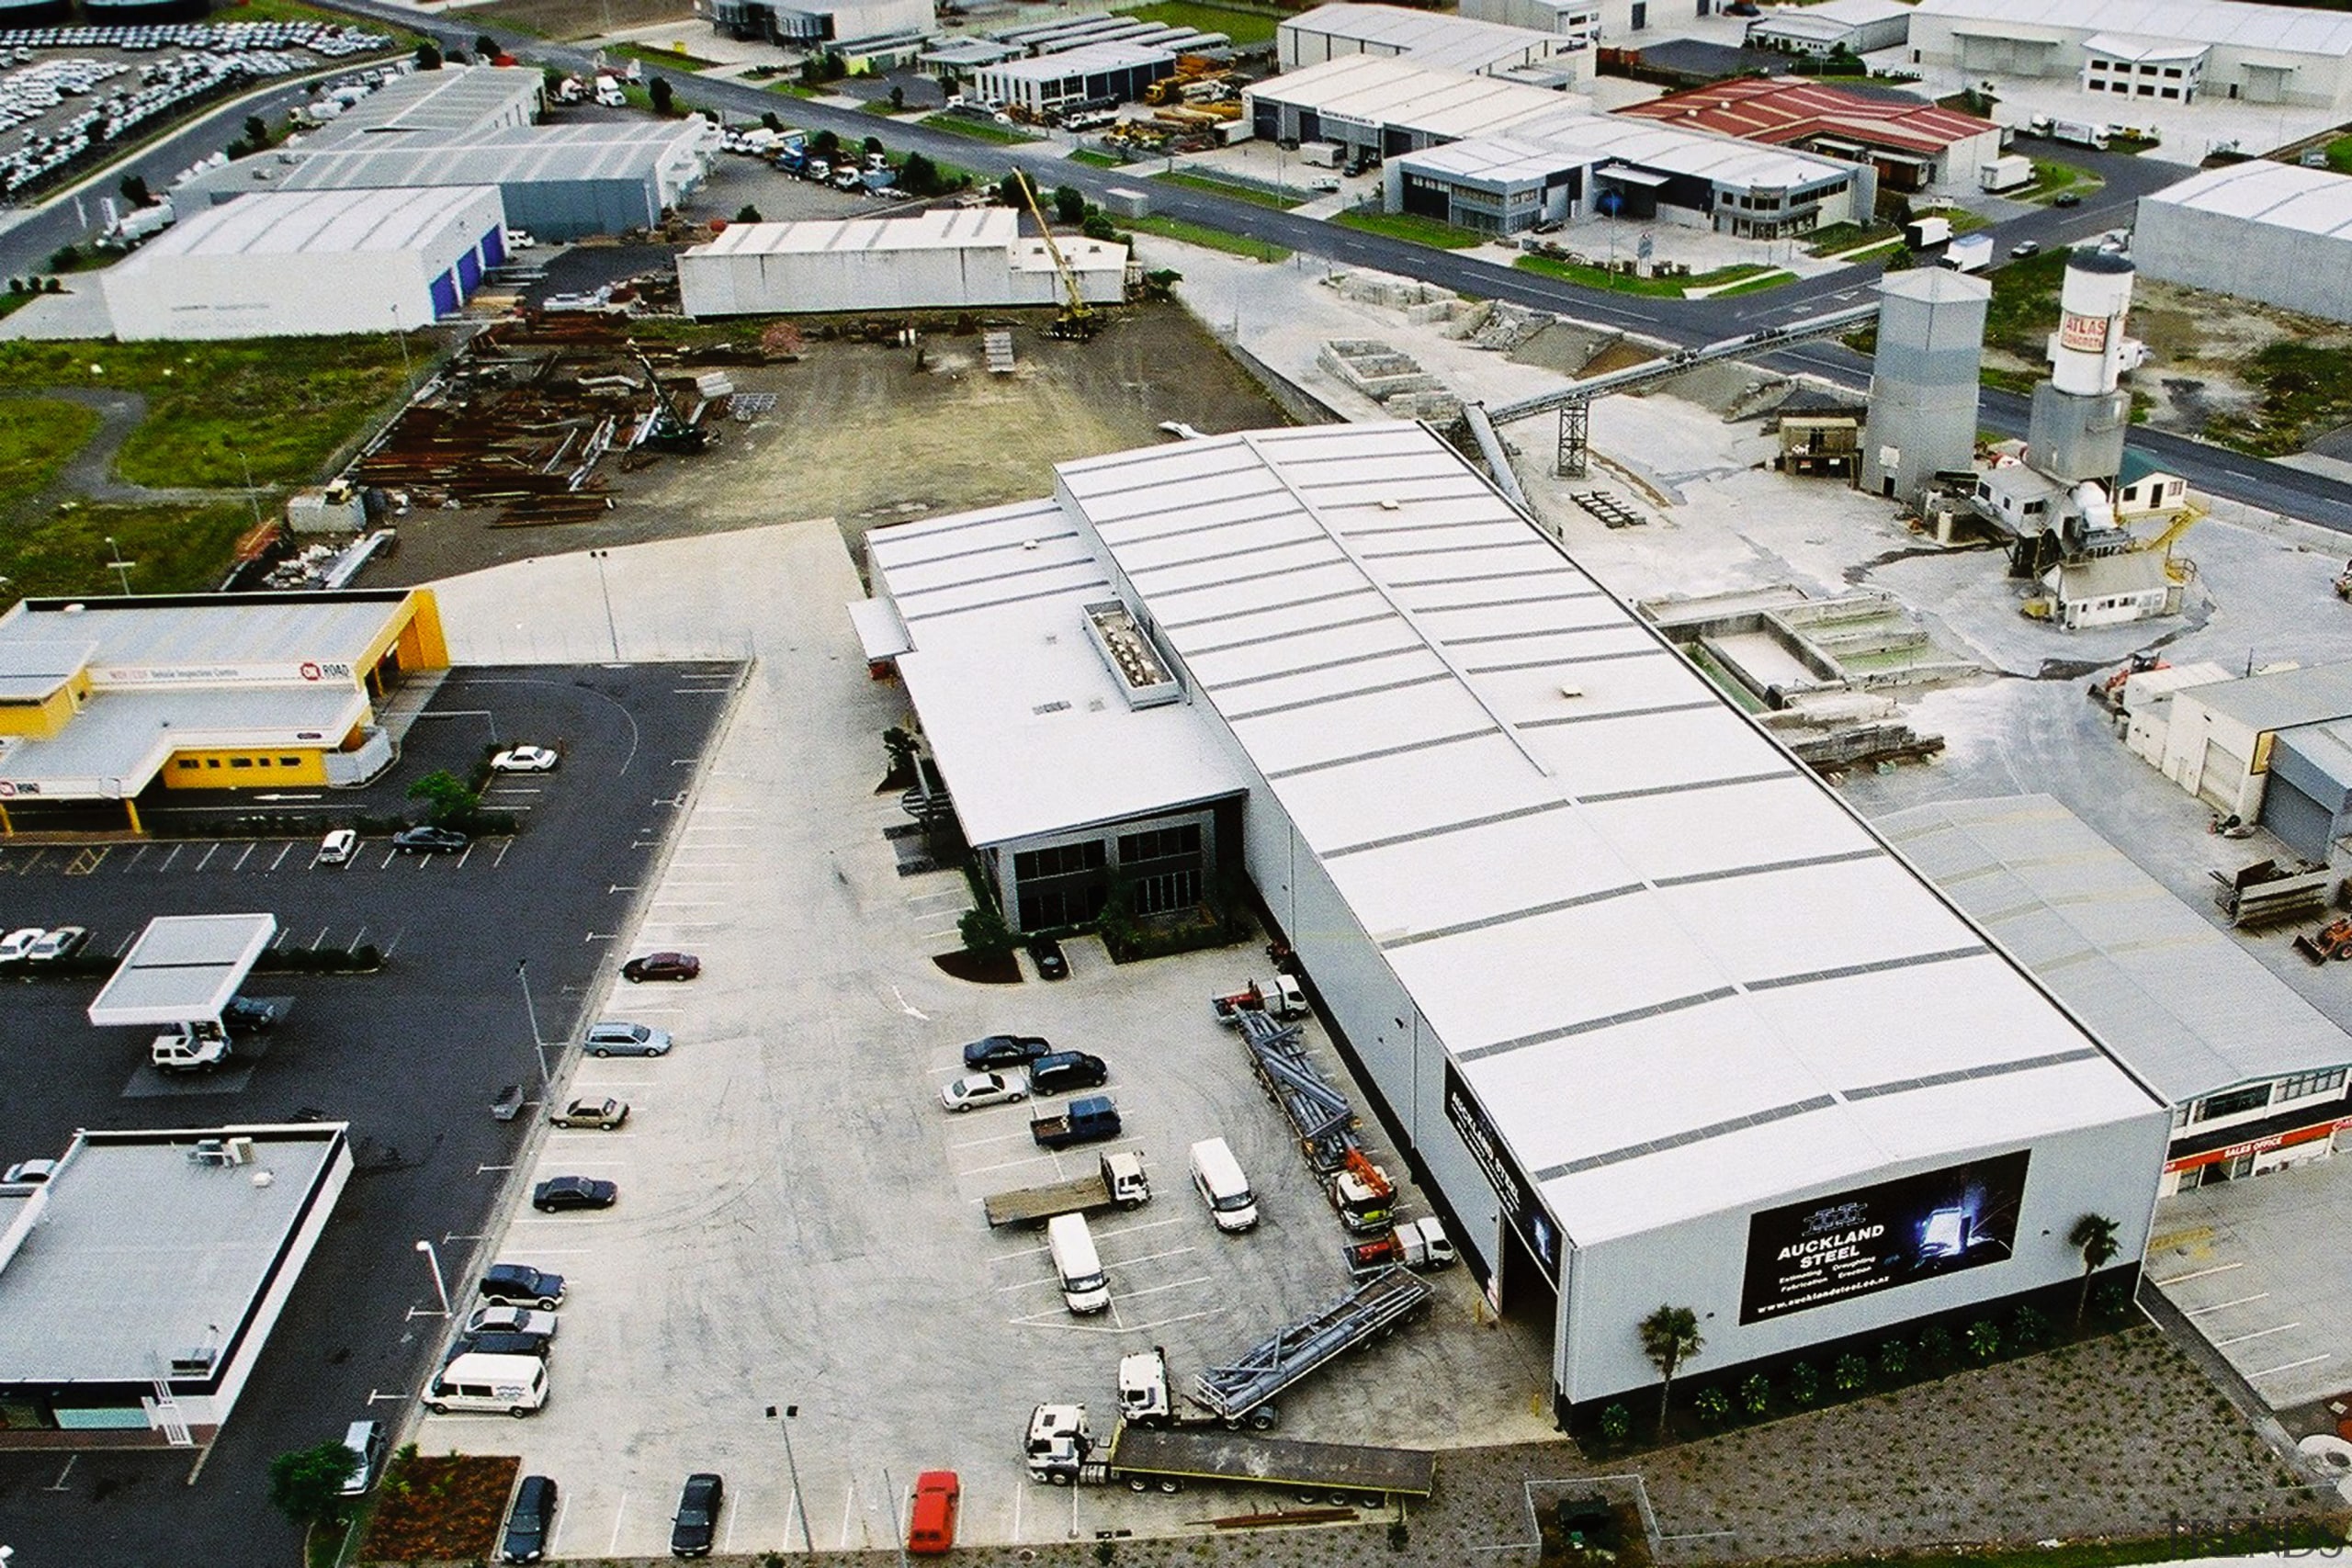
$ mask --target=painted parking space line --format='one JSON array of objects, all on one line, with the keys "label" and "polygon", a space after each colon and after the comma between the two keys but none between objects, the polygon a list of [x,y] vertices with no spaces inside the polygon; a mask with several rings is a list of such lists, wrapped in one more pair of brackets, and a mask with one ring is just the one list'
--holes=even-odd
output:
[{"label": "painted parking space line", "polygon": [[613,1528],[606,1550],[606,1556],[618,1555],[618,1543],[626,1513],[628,1493],[624,1491],[616,1503]]},{"label": "painted parking space line", "polygon": [[1125,1299],[1134,1300],[1188,1288],[1213,1281],[1214,1276],[1201,1275],[1155,1286],[1127,1289],[1120,1293]]},{"label": "painted parking space line", "polygon": [[199,873],[206,869],[212,858],[221,846],[216,841],[208,846],[202,857],[192,869]]},{"label": "painted parking space line", "polygon": [[2267,1299],[2271,1292],[2265,1291],[2251,1295],[2184,1312],[2183,1315],[2193,1318]]},{"label": "painted parking space line", "polygon": [[967,1177],[985,1175],[991,1172],[1013,1168],[1020,1166],[1051,1160],[1053,1156],[1048,1153],[1023,1158],[975,1168],[958,1173]]},{"label": "painted parking space line", "polygon": [[2213,1341],[2215,1348],[2222,1348],[2301,1327],[2303,1324],[2298,1320]]},{"label": "painted parking space line", "polygon": [[266,869],[272,872],[276,872],[293,851],[295,845],[290,841],[281,847],[278,853]]},{"label": "painted parking space line", "polygon": [[2256,1371],[2250,1371],[2244,1374],[2250,1380],[2266,1377],[2318,1364],[2332,1359],[2332,1353],[2323,1353]]},{"label": "painted parking space line", "polygon": [[2191,1272],[2160,1280],[2150,1280],[2160,1289],[2167,1289],[2174,1285],[2243,1268],[2245,1264],[2241,1260]]},{"label": "painted parking space line", "polygon": [[233,872],[243,870],[256,846],[249,843],[229,869]]},{"label": "painted parking space line", "polygon": [[1131,1258],[1114,1259],[1104,1258],[1106,1266],[1115,1265],[1122,1268],[1133,1268],[1163,1258],[1182,1256],[1196,1252],[1197,1247],[1188,1246],[1159,1252],[1145,1254]]},{"label": "painted parking space line", "polygon": [[[1001,1135],[981,1137],[955,1141],[948,1145],[952,1149],[974,1148],[1008,1142],[1027,1141],[1031,1135],[1027,1131],[1025,1122],[1017,1130]],[[1035,1157],[1049,1157],[1044,1154]]]}]

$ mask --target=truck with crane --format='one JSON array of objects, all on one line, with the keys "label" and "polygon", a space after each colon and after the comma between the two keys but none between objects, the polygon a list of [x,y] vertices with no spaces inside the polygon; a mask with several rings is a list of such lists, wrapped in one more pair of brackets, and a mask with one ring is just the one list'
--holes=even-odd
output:
[{"label": "truck with crane", "polygon": [[1046,250],[1065,293],[1065,302],[1058,311],[1049,334],[1060,340],[1089,342],[1099,326],[1097,313],[1084,299],[1077,276],[1067,261],[1038,203],[1035,186],[1023,171],[1012,172],[1032,215],[1038,225]]},{"label": "truck with crane", "polygon": [[1125,1483],[1134,1492],[1178,1493],[1187,1482],[1216,1481],[1283,1487],[1343,1506],[1379,1504],[1394,1496],[1427,1497],[1434,1491],[1435,1458],[1426,1451],[1271,1438],[1204,1425],[1185,1427],[1171,1404],[1164,1352],[1157,1348],[1123,1357],[1119,1369],[1120,1418],[1108,1442],[1097,1445],[1083,1404],[1040,1404],[1032,1411],[1024,1454],[1033,1482],[1059,1485]]},{"label": "truck with crane", "polygon": [[1252,978],[1240,990],[1211,998],[1213,1015],[1219,1023],[1231,1028],[1238,1026],[1240,1011],[1253,1009],[1283,1021],[1306,1017],[1309,1011],[1300,982],[1293,976],[1278,972],[1271,982],[1261,985]]}]

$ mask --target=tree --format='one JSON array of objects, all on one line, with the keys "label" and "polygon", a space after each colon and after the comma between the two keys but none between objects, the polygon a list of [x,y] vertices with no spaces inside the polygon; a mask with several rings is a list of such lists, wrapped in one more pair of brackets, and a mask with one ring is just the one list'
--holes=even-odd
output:
[{"label": "tree", "polygon": [[268,128],[265,119],[258,115],[245,117],[243,127],[245,140],[257,150],[266,147],[270,140]]},{"label": "tree", "polygon": [[429,71],[441,69],[444,62],[444,56],[432,41],[421,42],[414,53],[415,68],[419,71]]},{"label": "tree", "polygon": [[735,221],[741,223],[758,223],[763,220],[756,205],[746,203],[735,216]]},{"label": "tree", "polygon": [[876,136],[869,135],[863,139],[862,151],[869,156],[885,152],[884,142]]},{"label": "tree", "polygon": [[408,799],[426,801],[432,822],[441,824],[469,817],[479,805],[479,795],[447,770],[438,770],[415,780],[407,792]]},{"label": "tree", "polygon": [[762,127],[771,131],[779,132],[783,130],[782,121],[777,114],[773,110],[762,112],[761,120]]},{"label": "tree", "polygon": [[1074,187],[1065,185],[1057,187],[1053,194],[1055,213],[1059,221],[1067,225],[1077,225],[1085,219],[1087,204],[1084,194]]},{"label": "tree", "polygon": [[1108,215],[1099,210],[1086,213],[1080,227],[1081,232],[1088,238],[1104,242],[1113,242],[1118,237],[1116,228]]},{"label": "tree", "polygon": [[922,152],[910,152],[898,172],[896,183],[910,195],[923,197],[938,195],[945,186],[935,164]]},{"label": "tree", "polygon": [[2087,1305],[2091,1280],[2097,1271],[2114,1259],[2120,1248],[2117,1239],[2118,1221],[2095,1213],[2086,1213],[2077,1220],[2068,1235],[2068,1244],[2077,1249],[2084,1260],[2084,1271],[2075,1323],[2076,1330],[2080,1330]]},{"label": "tree", "polygon": [[119,191],[126,202],[134,207],[145,207],[153,204],[153,197],[147,183],[143,177],[134,173],[124,175],[119,185]]},{"label": "tree", "polygon": [[811,141],[812,151],[816,155],[830,158],[838,153],[841,145],[839,134],[829,129],[818,130]]},{"label": "tree", "polygon": [[1672,1381],[1680,1365],[1704,1348],[1694,1309],[1663,1304],[1636,1325],[1644,1353],[1660,1371],[1662,1381],[1657,1428],[1661,1440],[1665,1434]]},{"label": "tree", "polygon": [[906,101],[904,86],[893,85],[889,94],[889,101],[894,113],[903,111]]},{"label": "tree", "polygon": [[655,74],[648,82],[648,91],[652,109],[658,115],[667,117],[673,113],[673,90],[666,78]]},{"label": "tree", "polygon": [[486,34],[479,35],[474,42],[475,58],[485,63],[493,63],[505,53],[503,49],[494,39]]},{"label": "tree", "polygon": [[1016,945],[1017,938],[1002,917],[995,909],[982,907],[967,910],[958,919],[958,933],[967,950],[983,956],[1007,953]]},{"label": "tree", "polygon": [[328,1440],[310,1449],[282,1453],[271,1461],[269,1469],[270,1501],[293,1522],[308,1529],[334,1518],[341,1506],[340,1487],[357,1471],[359,1456],[339,1440]]},{"label": "tree", "polygon": [[1008,172],[1000,180],[997,192],[997,200],[1000,205],[1015,209],[1023,208],[1026,203],[1023,180],[1016,172]]}]

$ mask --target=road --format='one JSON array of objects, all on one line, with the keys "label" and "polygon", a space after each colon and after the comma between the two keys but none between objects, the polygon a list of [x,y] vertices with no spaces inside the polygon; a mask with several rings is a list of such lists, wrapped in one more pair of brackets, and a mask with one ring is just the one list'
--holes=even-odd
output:
[{"label": "road", "polygon": [[[1850,266],[1770,291],[1702,300],[1660,299],[1597,290],[1485,261],[1163,183],[1150,187],[1154,213],[1274,243],[1335,263],[1416,277],[1467,295],[1501,300],[1686,346],[1717,342],[1860,301],[1879,273],[1875,265]],[[2201,491],[2352,534],[2352,484],[2142,427],[2130,443]],[[2141,157],[2050,143],[2026,136],[2020,149],[2047,154],[2098,174],[2105,186],[2078,208],[2041,208],[1991,229],[1998,253],[2029,239],[2049,249],[2131,223],[2137,198],[2184,175],[2183,167]],[[992,175],[1018,165],[1079,188],[1098,204],[1111,186],[1134,184],[1138,174],[1070,163],[1057,145],[1003,146],[892,121],[889,137],[899,147]],[[859,140],[877,130],[874,116],[805,100],[786,100],[753,85],[694,77],[684,81],[681,102],[747,119],[786,107],[795,122]],[[438,28],[413,10],[361,0],[322,0],[327,9],[438,36],[445,47],[469,51],[484,31],[517,57],[568,71],[593,70],[593,52],[487,28]],[[1828,344],[1788,350],[1761,361],[1774,368],[1807,370],[1850,387],[1867,387],[1868,361]],[[1984,425],[2006,434],[2025,434],[2025,400],[1987,388],[1982,402]],[[184,150],[157,159],[172,172],[197,154]]]}]

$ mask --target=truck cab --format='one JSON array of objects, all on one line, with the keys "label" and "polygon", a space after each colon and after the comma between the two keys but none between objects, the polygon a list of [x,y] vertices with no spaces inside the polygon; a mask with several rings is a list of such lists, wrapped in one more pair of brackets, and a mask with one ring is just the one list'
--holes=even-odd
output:
[{"label": "truck cab", "polygon": [[1171,1425],[1176,1419],[1163,1348],[1155,1346],[1151,1350],[1123,1355],[1117,1371],[1121,1417],[1127,1423],[1145,1427]]},{"label": "truck cab", "polygon": [[1041,1404],[1034,1408],[1023,1447],[1033,1481],[1064,1485],[1073,1483],[1093,1446],[1085,1405]]}]

